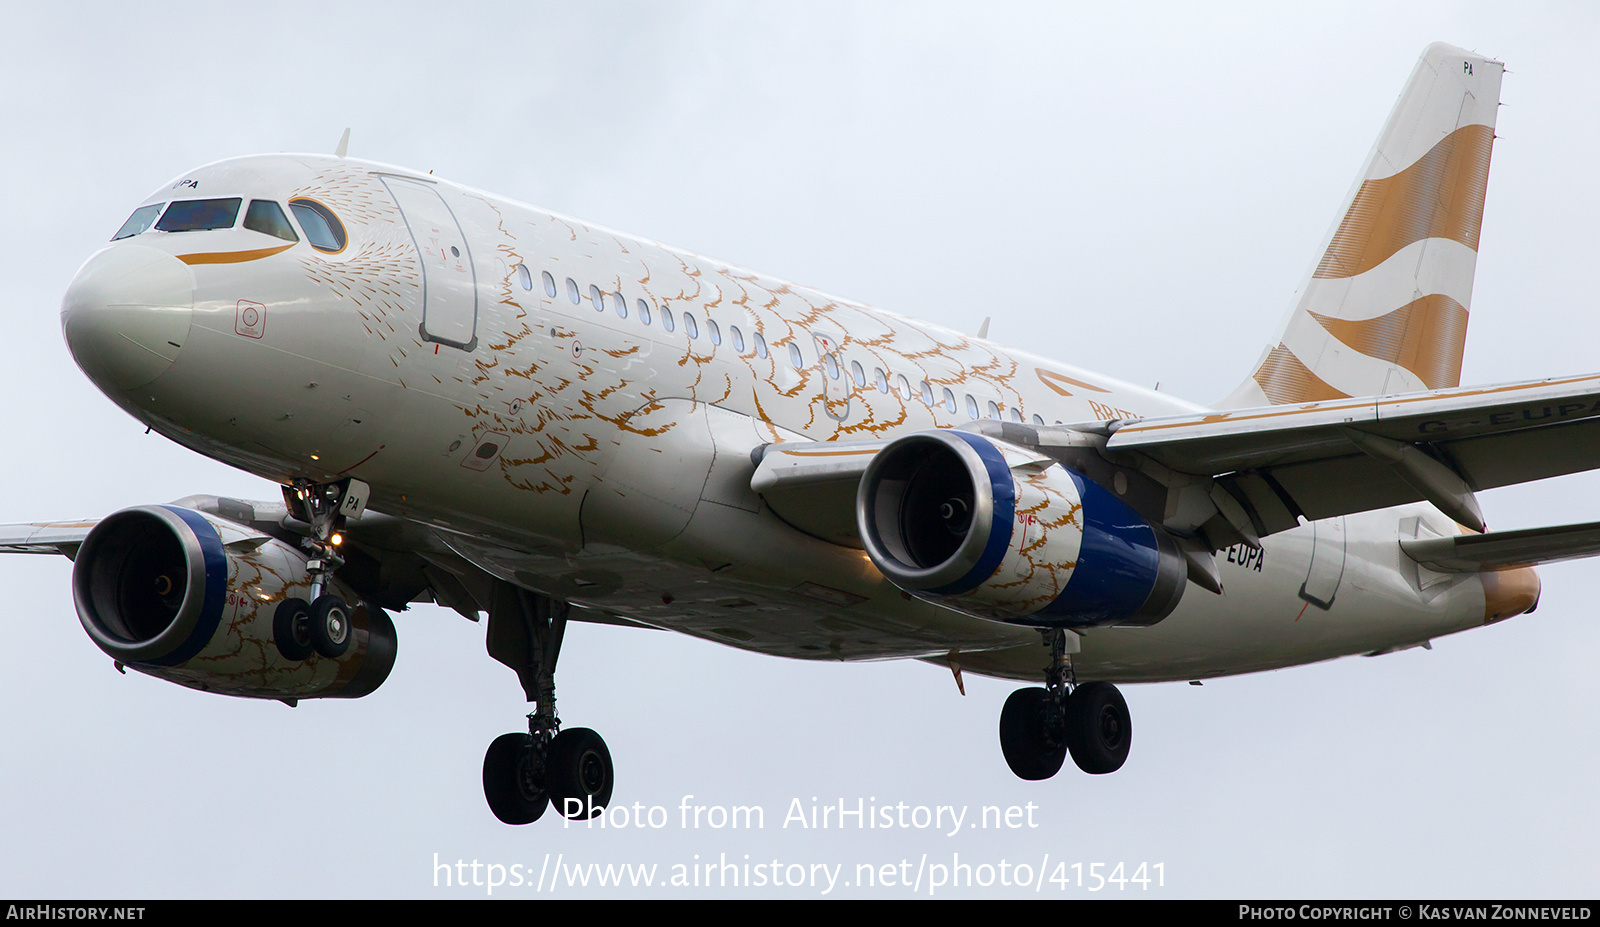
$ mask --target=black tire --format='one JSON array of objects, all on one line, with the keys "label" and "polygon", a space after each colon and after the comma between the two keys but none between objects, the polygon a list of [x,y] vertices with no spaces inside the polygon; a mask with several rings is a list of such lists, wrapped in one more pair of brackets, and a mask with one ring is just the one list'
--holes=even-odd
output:
[{"label": "black tire", "polygon": [[1068,749],[1063,730],[1050,723],[1050,694],[1045,688],[1034,687],[1015,690],[1007,700],[1001,713],[999,731],[1002,751],[1008,765],[1017,776],[1026,780],[1043,780],[1054,776],[1062,766]]},{"label": "black tire", "polygon": [[485,796],[491,810],[501,822],[513,825],[529,824],[541,817],[549,803],[548,793],[541,787],[542,770],[538,769],[537,756],[531,749],[532,737],[525,733],[506,733],[492,742],[485,754],[482,777]]},{"label": "black tire", "polygon": [[1075,763],[1083,771],[1092,774],[1106,774],[1119,770],[1127,758],[1131,744],[1131,718],[1124,698],[1115,686],[1107,682],[1090,682],[1077,687],[1067,701],[1068,742]]},{"label": "black tire", "polygon": [[309,630],[309,606],[303,599],[289,598],[280,603],[274,612],[273,625],[274,644],[285,659],[296,662],[305,660],[312,654],[314,649]]},{"label": "black tire", "polygon": [[342,597],[332,594],[323,594],[310,605],[309,627],[311,642],[317,653],[328,658],[338,658],[348,651],[352,637],[352,630],[349,607]]},{"label": "black tire", "polygon": [[571,728],[562,731],[551,741],[547,765],[547,785],[551,800],[559,813],[573,820],[584,820],[597,815],[608,805],[612,796],[614,781],[612,760],[605,742],[595,731],[585,728]]}]

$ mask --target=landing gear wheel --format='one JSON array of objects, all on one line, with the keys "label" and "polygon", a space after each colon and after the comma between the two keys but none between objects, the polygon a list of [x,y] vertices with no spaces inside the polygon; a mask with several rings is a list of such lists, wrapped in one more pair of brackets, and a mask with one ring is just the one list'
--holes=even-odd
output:
[{"label": "landing gear wheel", "polygon": [[296,662],[306,660],[314,650],[309,627],[310,607],[303,599],[289,598],[280,603],[274,613],[273,624],[274,641],[280,653],[285,659]]},{"label": "landing gear wheel", "polygon": [[528,824],[540,818],[549,804],[549,795],[542,786],[543,772],[531,735],[524,733],[506,733],[492,742],[484,758],[482,778],[485,797],[494,815],[504,823],[514,825]]},{"label": "landing gear wheel", "polygon": [[1018,777],[1028,780],[1043,780],[1054,776],[1062,766],[1068,749],[1059,711],[1053,711],[1052,694],[1044,688],[1032,687],[1017,690],[1008,698],[1001,713],[999,731],[1002,750],[1008,765]]},{"label": "landing gear wheel", "polygon": [[614,782],[612,761],[605,743],[598,733],[586,728],[572,728],[561,731],[551,742],[547,762],[547,788],[558,812],[573,820],[585,820],[600,814],[611,799]]},{"label": "landing gear wheel", "polygon": [[1124,698],[1115,686],[1106,682],[1090,682],[1078,686],[1066,702],[1068,742],[1075,763],[1085,772],[1092,774],[1105,774],[1117,771],[1125,763],[1131,744],[1131,718]]},{"label": "landing gear wheel", "polygon": [[351,629],[349,607],[340,596],[332,594],[321,595],[311,604],[309,626],[311,642],[317,653],[329,658],[341,657],[348,649],[351,641]]}]

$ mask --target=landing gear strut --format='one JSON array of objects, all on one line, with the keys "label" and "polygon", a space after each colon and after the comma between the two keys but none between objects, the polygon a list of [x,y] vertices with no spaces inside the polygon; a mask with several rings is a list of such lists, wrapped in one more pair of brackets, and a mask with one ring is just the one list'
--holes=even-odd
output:
[{"label": "landing gear strut", "polygon": [[538,819],[550,803],[568,819],[583,820],[599,814],[610,802],[614,783],[613,764],[604,740],[593,730],[582,728],[561,729],[555,706],[554,672],[566,626],[569,604],[563,601],[533,593],[496,579],[491,603],[487,644],[491,656],[515,670],[535,711],[528,714],[528,733],[508,733],[494,740],[485,756],[483,768],[484,794],[494,815],[506,824],[526,824]]},{"label": "landing gear strut", "polygon": [[1077,685],[1070,658],[1065,651],[1065,633],[1057,628],[1041,632],[1051,653],[1051,663],[1045,670],[1046,686],[1018,689],[1007,700],[1001,714],[999,731],[1003,755],[1013,772],[1022,779],[1040,780],[1052,777],[1060,768],[1068,751],[1081,770],[1093,774],[1113,773],[1125,763],[1131,743],[1131,721],[1125,700],[1115,686],[1103,680]]},{"label": "landing gear strut", "polygon": [[274,638],[278,649],[285,658],[295,662],[306,659],[314,652],[329,658],[338,658],[348,650],[351,640],[350,607],[341,596],[326,591],[332,576],[344,562],[338,551],[343,525],[348,517],[358,517],[365,508],[369,487],[360,480],[346,479],[334,483],[316,484],[308,480],[296,480],[283,491],[290,512],[310,525],[312,534],[301,542],[310,554],[306,564],[311,585],[309,601],[291,597],[281,603],[274,615]]}]

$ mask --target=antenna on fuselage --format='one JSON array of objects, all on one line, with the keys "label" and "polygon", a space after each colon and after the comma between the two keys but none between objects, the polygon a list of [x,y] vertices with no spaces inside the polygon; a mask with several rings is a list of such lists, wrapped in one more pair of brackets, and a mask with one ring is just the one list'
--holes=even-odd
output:
[{"label": "antenna on fuselage", "polygon": [[982,339],[987,339],[990,322],[990,317],[985,316],[977,331],[977,338]]},{"label": "antenna on fuselage", "polygon": [[347,156],[348,147],[350,136],[350,128],[346,127],[343,132],[334,153],[336,157],[343,158]]}]

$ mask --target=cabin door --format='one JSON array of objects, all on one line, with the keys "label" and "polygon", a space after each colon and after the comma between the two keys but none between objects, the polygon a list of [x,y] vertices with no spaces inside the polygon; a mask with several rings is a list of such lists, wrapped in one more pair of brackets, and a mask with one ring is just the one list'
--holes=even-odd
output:
[{"label": "cabin door", "polygon": [[383,176],[382,180],[391,193],[404,217],[419,255],[422,268],[423,314],[420,331],[423,340],[469,350],[474,349],[477,306],[477,289],[472,257],[467,241],[454,215],[433,184],[392,176]]}]

